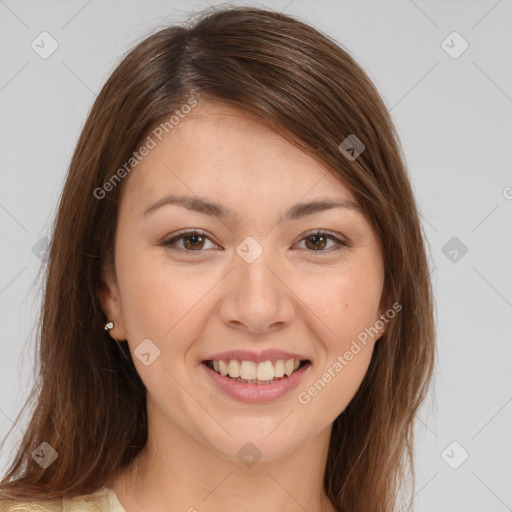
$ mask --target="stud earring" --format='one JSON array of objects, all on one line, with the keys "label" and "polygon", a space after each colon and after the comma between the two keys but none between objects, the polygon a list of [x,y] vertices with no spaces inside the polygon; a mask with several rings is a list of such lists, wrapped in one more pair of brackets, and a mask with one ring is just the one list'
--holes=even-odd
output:
[{"label": "stud earring", "polygon": [[[126,361],[131,361],[130,357],[125,353],[125,349],[123,349],[122,344],[123,343],[124,344],[125,342],[120,341],[116,339],[111,336],[111,337],[116,343],[119,348],[124,359],[128,360]],[[107,323],[106,323],[104,327],[104,331],[110,332],[114,327],[114,323],[115,322],[111,321]]]}]

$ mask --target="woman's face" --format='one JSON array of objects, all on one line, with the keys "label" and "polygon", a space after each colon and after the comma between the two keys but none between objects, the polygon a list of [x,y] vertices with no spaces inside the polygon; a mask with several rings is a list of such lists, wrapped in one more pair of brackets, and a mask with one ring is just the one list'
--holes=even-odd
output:
[{"label": "woman's face", "polygon": [[[223,105],[203,102],[177,124],[125,178],[116,235],[115,258],[117,282],[107,276],[110,292],[101,298],[108,318],[115,320],[114,339],[127,339],[137,370],[147,389],[150,428],[163,432],[178,429],[183,435],[232,459],[250,441],[268,459],[278,458],[330,428],[333,421],[350,403],[367,370],[378,334],[368,330],[378,323],[384,279],[383,259],[378,238],[347,188],[322,165],[262,125]],[[234,376],[240,371],[245,380],[281,378],[269,383],[245,383],[220,374],[227,370]],[[340,203],[336,207],[302,206],[320,201]],[[290,360],[308,361],[288,376],[297,363]],[[204,363],[213,360],[219,373]],[[182,196],[182,202],[171,202],[171,196]]]}]

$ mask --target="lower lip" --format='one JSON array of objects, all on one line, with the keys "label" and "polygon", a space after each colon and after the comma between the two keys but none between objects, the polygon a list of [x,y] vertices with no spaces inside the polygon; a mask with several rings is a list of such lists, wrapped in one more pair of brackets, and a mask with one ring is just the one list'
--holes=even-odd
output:
[{"label": "lower lip", "polygon": [[200,365],[219,388],[231,397],[237,400],[248,403],[261,403],[273,401],[281,397],[296,388],[312,364],[308,362],[295,371],[289,376],[278,381],[267,384],[249,384],[243,383],[222,375],[213,370],[203,363]]}]

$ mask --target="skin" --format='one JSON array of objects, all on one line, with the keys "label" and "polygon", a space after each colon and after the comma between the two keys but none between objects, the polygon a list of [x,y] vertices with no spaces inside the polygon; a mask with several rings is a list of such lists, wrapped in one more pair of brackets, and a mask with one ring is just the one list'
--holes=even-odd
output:
[{"label": "skin", "polygon": [[[165,137],[125,179],[116,234],[115,277],[104,271],[105,290],[99,292],[104,312],[116,324],[110,334],[116,340],[127,340],[137,370],[147,389],[148,443],[134,463],[109,482],[127,512],[177,510],[270,512],[336,510],[323,491],[323,478],[332,423],[353,398],[367,370],[377,335],[307,404],[299,403],[297,395],[314,384],[366,327],[373,326],[386,309],[382,307],[384,272],[381,244],[365,215],[355,209],[335,208],[285,223],[280,217],[294,204],[324,198],[355,200],[349,189],[321,164],[266,127],[224,104],[202,102]],[[262,350],[270,347],[300,352],[313,363],[297,388],[272,403],[244,404],[218,391],[200,364],[209,354],[234,349]],[[144,208],[171,193],[196,195],[218,203],[235,212],[235,219],[204,215],[176,205],[165,205],[143,216]],[[250,235],[264,250],[252,264],[238,256],[236,247]],[[150,339],[161,352],[148,367],[133,354],[143,339]],[[252,468],[241,463],[236,453],[250,441],[263,456]],[[189,229],[204,230],[207,239],[178,239],[174,251],[162,244],[177,232]],[[331,240],[312,240],[303,234],[314,229],[327,230],[351,246],[344,247]]]}]

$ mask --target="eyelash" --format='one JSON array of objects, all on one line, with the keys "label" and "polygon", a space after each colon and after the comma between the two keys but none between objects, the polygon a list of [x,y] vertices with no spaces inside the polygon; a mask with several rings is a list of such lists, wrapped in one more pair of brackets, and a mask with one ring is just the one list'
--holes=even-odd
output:
[{"label": "eyelash", "polygon": [[[307,251],[313,254],[318,253],[331,253],[349,247],[347,243],[338,237],[326,231],[317,230],[305,233],[303,237],[300,241],[302,241],[308,238],[322,236],[337,243],[339,247],[332,248],[328,250],[323,250],[321,249],[316,251],[312,250]],[[167,247],[170,250],[184,252],[191,254],[192,253],[198,253],[200,254],[205,252],[205,250],[201,250],[193,251],[176,247],[172,247],[178,240],[188,236],[198,235],[205,238],[214,243],[206,233],[196,230],[192,230],[190,231],[182,232],[163,242],[162,245]]]}]

